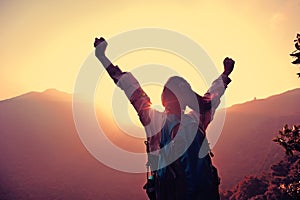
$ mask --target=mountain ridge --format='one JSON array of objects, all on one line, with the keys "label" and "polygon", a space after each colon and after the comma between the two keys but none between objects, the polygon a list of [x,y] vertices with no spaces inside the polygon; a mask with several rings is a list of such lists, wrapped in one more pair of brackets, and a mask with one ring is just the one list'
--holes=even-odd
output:
[{"label": "mountain ridge", "polygon": [[[41,92],[35,91],[26,92],[26,93],[18,95],[17,96],[1,100],[0,101],[0,102],[7,101],[15,99],[17,99],[25,97],[27,98],[30,97],[32,98],[33,96],[42,95],[55,97],[66,96],[71,97],[73,94],[53,88],[49,88]],[[264,98],[255,99],[247,101],[240,103],[234,104],[228,107],[225,108],[228,109],[236,109],[236,107],[247,104],[255,102],[258,102],[268,100],[273,100],[273,99],[278,97],[278,96],[290,94],[296,94],[300,92],[300,88],[293,88],[295,89],[290,89],[281,93],[274,94]]]},{"label": "mountain ridge", "polygon": [[[257,103],[261,103],[262,101],[266,103],[266,102],[269,103],[275,100],[277,100],[277,98],[279,98],[283,96],[299,97],[300,89],[300,88],[296,88],[294,89],[288,90],[282,93],[272,95],[265,98],[259,99],[255,99],[241,103],[235,104],[225,109],[229,110],[228,109],[232,111],[241,111],[240,108],[241,106],[245,106],[251,104]],[[294,100],[294,101],[298,101],[297,100],[296,98],[292,100]]]},{"label": "mountain ridge", "polygon": [[18,95],[17,96],[2,100],[0,100],[0,104],[2,102],[8,102],[14,100],[32,100],[36,98],[38,99],[36,100],[40,100],[59,101],[72,101],[72,94],[58,90],[53,88],[49,88],[41,92],[35,91],[26,92],[26,93]]}]

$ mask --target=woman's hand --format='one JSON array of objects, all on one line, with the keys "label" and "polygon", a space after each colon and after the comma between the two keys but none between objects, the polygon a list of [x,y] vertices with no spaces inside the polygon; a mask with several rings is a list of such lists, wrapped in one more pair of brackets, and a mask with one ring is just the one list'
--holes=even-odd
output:
[{"label": "woman's hand", "polygon": [[223,62],[224,67],[224,71],[223,74],[228,76],[230,75],[234,68],[235,61],[233,59],[226,57]]},{"label": "woman's hand", "polygon": [[107,47],[107,45],[108,45],[106,41],[102,36],[100,39],[96,38],[95,37],[94,46],[96,49],[95,53],[98,58],[101,57],[105,56],[105,51]]}]

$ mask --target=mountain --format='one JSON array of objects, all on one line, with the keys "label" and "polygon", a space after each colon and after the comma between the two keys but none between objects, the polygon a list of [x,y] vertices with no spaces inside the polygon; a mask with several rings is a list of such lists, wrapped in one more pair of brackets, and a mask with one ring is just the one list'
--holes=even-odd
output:
[{"label": "mountain", "polygon": [[268,98],[259,100],[255,100],[241,104],[232,106],[226,110],[226,117],[222,133],[214,149],[215,155],[214,162],[219,168],[223,189],[229,189],[235,185],[246,176],[261,173],[269,169],[271,165],[278,162],[284,155],[282,149],[276,144],[272,140],[282,128],[286,124],[292,125],[300,123],[300,109],[299,105],[300,93],[300,89],[295,89],[281,94],[272,96]]},{"label": "mountain", "polygon": [[[142,189],[145,179],[145,174],[131,174],[121,172],[108,168],[92,157],[82,144],[75,129],[72,113],[72,95],[52,89],[44,92],[31,92],[8,100],[0,101],[0,200],[25,199],[37,200],[44,199],[70,199],[74,200],[85,199],[146,199],[146,195]],[[297,101],[300,97],[300,89],[295,89],[282,94],[272,96],[266,99],[256,100],[233,106],[227,109],[226,121],[221,136],[213,151],[215,155],[213,159],[219,170],[223,189],[231,188],[246,176],[261,173],[268,169],[272,164],[283,156],[282,150],[271,140],[285,124],[299,124],[300,112]],[[143,141],[136,143],[119,133],[115,132],[110,137],[114,142],[135,150],[143,151]],[[106,128],[110,128],[108,124]],[[129,144],[125,140],[129,140]]]},{"label": "mountain", "polygon": [[66,102],[71,102],[72,100],[72,95],[64,92],[59,91],[55,89],[48,89],[43,92],[31,92],[12,98],[1,102],[11,102],[12,100],[15,101],[27,101],[25,100],[32,101],[47,101]]},{"label": "mountain", "polygon": [[27,199],[33,200],[62,199],[80,200],[85,199],[132,199],[132,195],[138,199],[144,199],[146,198],[142,187],[145,181],[145,174],[131,174],[119,172],[103,165],[91,156],[82,144],[77,134],[73,120],[72,111],[71,95],[53,90],[48,90],[41,93],[35,92],[31,92],[18,97],[0,102],[0,200],[9,200],[16,199],[20,200]]}]

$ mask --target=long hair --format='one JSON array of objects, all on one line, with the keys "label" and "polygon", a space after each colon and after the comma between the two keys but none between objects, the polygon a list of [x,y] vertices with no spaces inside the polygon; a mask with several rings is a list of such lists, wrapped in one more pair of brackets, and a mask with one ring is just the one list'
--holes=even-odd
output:
[{"label": "long hair", "polygon": [[211,102],[207,99],[202,97],[192,90],[191,86],[184,78],[177,76],[173,76],[168,79],[164,86],[164,88],[161,97],[162,103],[168,113],[168,111],[173,111],[177,112],[185,110],[186,106],[188,106],[192,109],[198,112],[200,112],[200,108],[202,111],[209,110],[211,107]]},{"label": "long hair", "polygon": [[167,111],[181,111],[185,109],[188,104],[188,97],[190,97],[195,94],[194,93],[191,88],[190,84],[183,78],[178,76],[173,76],[168,79],[164,86],[164,88],[161,97],[162,103],[164,107],[165,107]]}]

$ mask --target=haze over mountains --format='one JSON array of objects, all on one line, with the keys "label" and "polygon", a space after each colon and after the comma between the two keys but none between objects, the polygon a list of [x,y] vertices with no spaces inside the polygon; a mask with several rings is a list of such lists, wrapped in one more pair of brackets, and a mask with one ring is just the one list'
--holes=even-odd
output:
[{"label": "haze over mountains", "polygon": [[0,102],[0,194],[0,200],[13,199],[29,199],[33,200],[50,199],[68,199],[77,200],[88,199],[92,200],[97,199],[131,199],[133,195],[138,199],[145,199],[145,195],[142,190],[142,186],[145,178],[145,174],[130,174],[122,173],[104,166],[90,155],[82,144],[78,136],[73,122],[71,96],[54,90],[48,90],[43,93],[32,92],[18,97]]},{"label": "haze over mountains", "polygon": [[220,173],[222,177],[223,184],[222,187],[227,189],[232,187],[240,180],[247,175],[257,174],[269,169],[270,165],[277,163],[280,158],[284,156],[282,149],[271,140],[274,138],[282,128],[286,124],[292,125],[300,123],[300,109],[299,105],[300,93],[300,89],[295,89],[279,95],[275,95],[265,99],[260,100],[256,100],[233,106],[227,109],[226,121],[225,122],[222,133],[214,149],[216,155],[214,159],[215,163],[220,167]]},{"label": "haze over mountains", "polygon": [[[145,181],[145,174],[129,174],[116,171],[105,166],[93,158],[82,144],[79,138],[73,121],[71,95],[51,89],[41,93],[33,92],[0,102],[0,200],[13,199],[116,199],[146,199],[142,186]],[[300,114],[299,100],[300,96],[300,89],[296,89],[261,100],[254,100],[243,104],[235,105],[227,109],[227,115],[223,131],[219,140],[213,151],[215,155],[214,162],[217,166],[222,179],[222,188],[227,189],[232,187],[247,175],[260,173],[267,169],[279,158],[284,155],[276,144],[271,141],[284,124],[299,124]],[[138,140],[137,149],[143,148],[142,140]],[[114,136],[114,140],[119,139]]]}]

